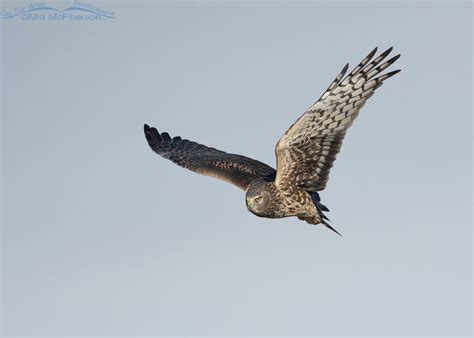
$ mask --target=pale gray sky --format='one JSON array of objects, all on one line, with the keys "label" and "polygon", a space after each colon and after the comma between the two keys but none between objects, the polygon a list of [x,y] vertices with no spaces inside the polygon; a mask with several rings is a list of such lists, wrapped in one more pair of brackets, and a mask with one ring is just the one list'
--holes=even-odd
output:
[{"label": "pale gray sky", "polygon": [[[26,21],[19,18],[1,19],[2,81],[2,335],[446,335],[471,335],[472,238],[471,234],[472,4],[468,2],[240,2],[89,2],[115,12],[116,18],[97,21]],[[161,130],[228,151],[247,155],[274,165],[274,145],[282,134],[326,88],[347,61],[354,67],[375,45],[383,49],[393,45],[402,56],[395,67],[403,71],[389,81],[369,100],[347,137],[322,197],[334,226],[345,236],[341,238],[323,228],[292,219],[270,220],[255,217],[246,210],[243,192],[229,184],[190,173],[151,153],[141,130],[145,121]],[[2,2],[2,9],[29,4],[20,0]],[[52,3],[64,10],[73,2]]]}]

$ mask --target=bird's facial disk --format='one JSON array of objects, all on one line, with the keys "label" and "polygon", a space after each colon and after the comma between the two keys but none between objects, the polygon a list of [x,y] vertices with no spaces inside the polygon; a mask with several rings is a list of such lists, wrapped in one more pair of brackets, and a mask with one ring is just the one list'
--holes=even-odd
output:
[{"label": "bird's facial disk", "polygon": [[266,207],[267,207],[269,199],[269,197],[267,193],[260,193],[262,194],[248,195],[246,197],[246,204],[249,211],[255,214],[260,216],[264,212]]}]

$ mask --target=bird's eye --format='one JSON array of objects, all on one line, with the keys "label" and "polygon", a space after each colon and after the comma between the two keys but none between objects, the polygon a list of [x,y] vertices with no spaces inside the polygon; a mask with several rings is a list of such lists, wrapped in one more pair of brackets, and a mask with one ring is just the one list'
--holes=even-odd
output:
[{"label": "bird's eye", "polygon": [[255,203],[259,203],[261,201],[262,197],[263,196],[259,196],[255,198],[254,201]]}]

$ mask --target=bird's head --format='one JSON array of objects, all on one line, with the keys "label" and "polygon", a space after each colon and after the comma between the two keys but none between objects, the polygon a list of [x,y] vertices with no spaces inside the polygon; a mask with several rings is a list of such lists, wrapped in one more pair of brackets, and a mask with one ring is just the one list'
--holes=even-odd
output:
[{"label": "bird's head", "polygon": [[250,185],[247,191],[246,196],[246,204],[249,211],[258,216],[271,218],[276,217],[275,201],[277,194],[276,188],[273,182],[267,182],[258,180],[254,180]]}]

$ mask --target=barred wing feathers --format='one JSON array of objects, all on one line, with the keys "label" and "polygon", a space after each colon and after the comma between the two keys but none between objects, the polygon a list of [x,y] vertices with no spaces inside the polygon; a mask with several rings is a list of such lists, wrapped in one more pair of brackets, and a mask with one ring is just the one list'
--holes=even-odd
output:
[{"label": "barred wing feathers", "polygon": [[276,185],[282,187],[289,185],[295,185],[307,191],[319,191],[325,189],[329,176],[329,172],[340,150],[345,133],[358,115],[361,108],[385,80],[398,73],[400,69],[379,75],[387,68],[395,62],[400,56],[399,54],[382,63],[392,50],[391,47],[373,60],[378,48],[375,48],[350,74],[343,78],[348,68],[347,64],[317,102],[316,102],[293,124],[276,145],[277,168]]}]

